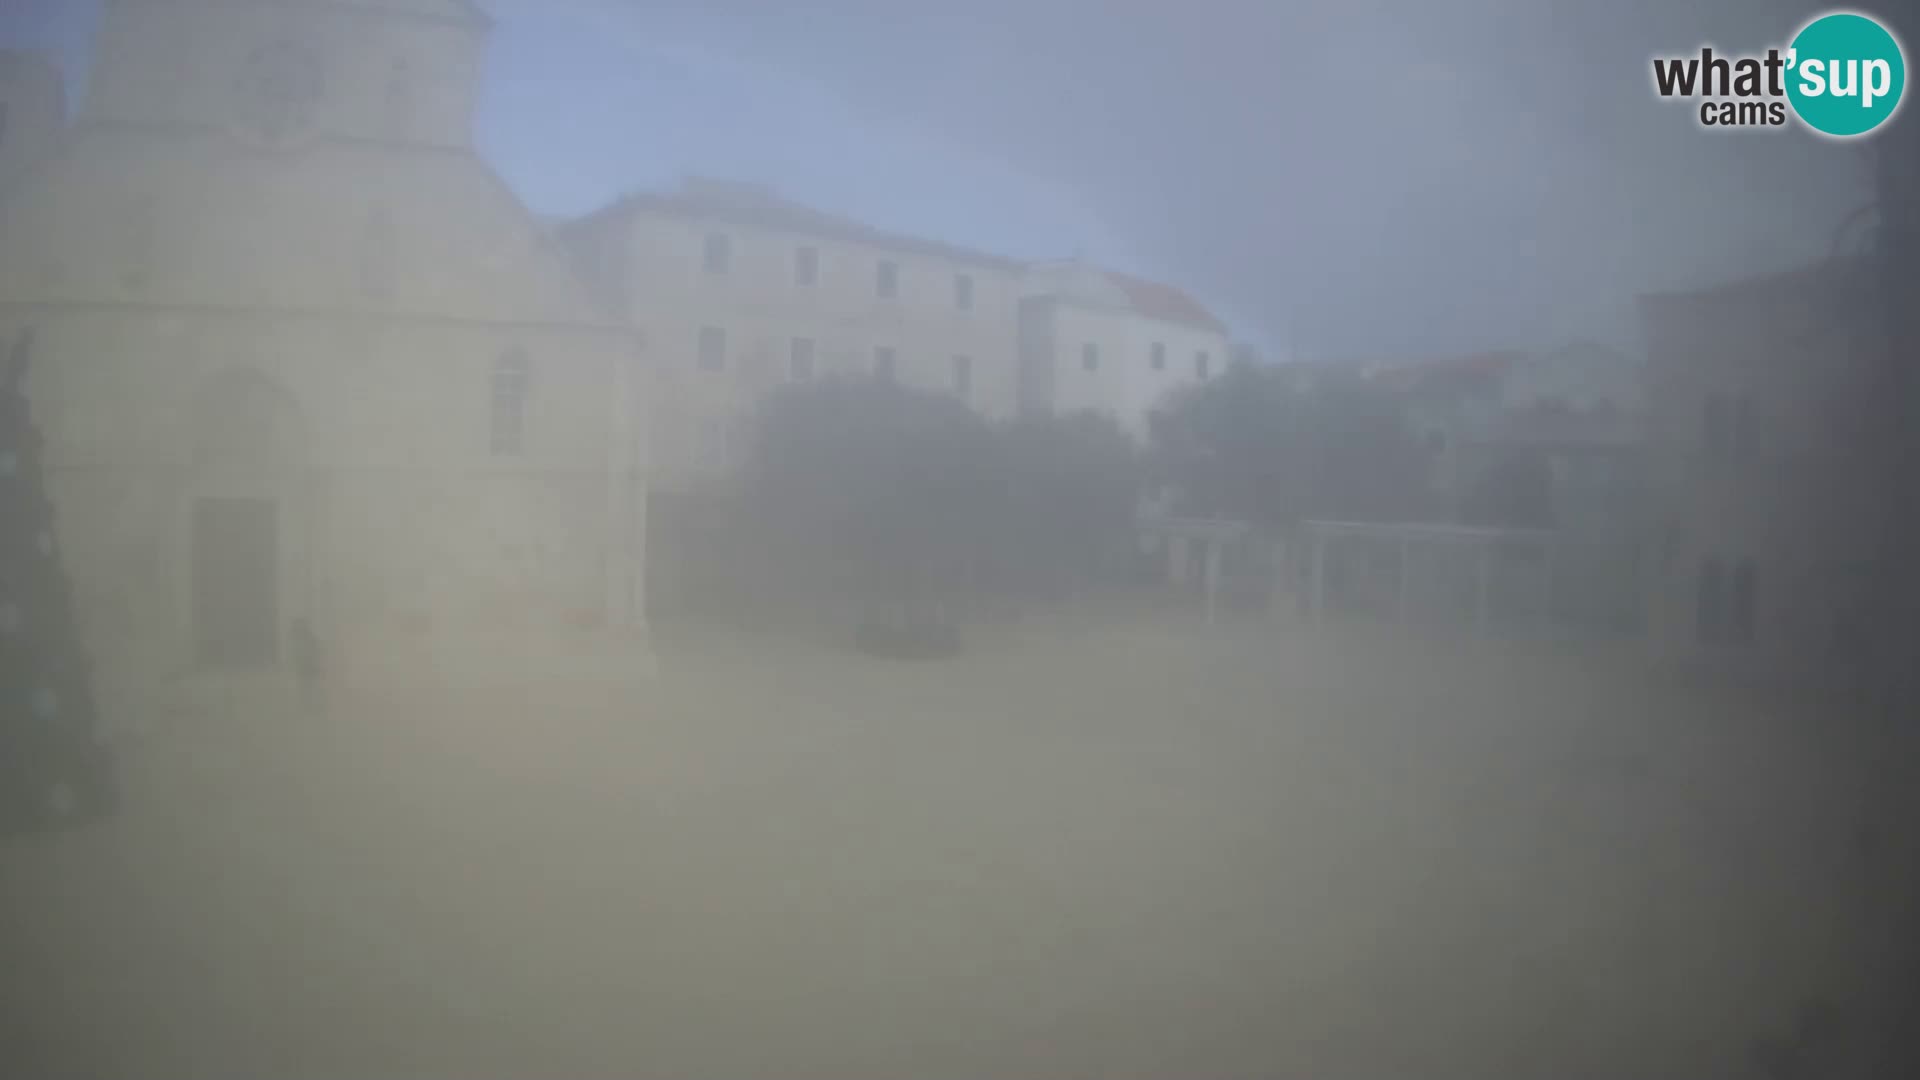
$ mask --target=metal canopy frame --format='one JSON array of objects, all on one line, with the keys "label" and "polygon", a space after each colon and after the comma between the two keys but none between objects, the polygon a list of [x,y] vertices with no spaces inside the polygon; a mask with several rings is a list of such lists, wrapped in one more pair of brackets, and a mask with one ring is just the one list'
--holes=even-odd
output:
[{"label": "metal canopy frame", "polygon": [[1136,523],[1141,532],[1162,537],[1167,541],[1168,569],[1169,579],[1175,584],[1183,583],[1186,575],[1187,544],[1196,543],[1202,546],[1202,578],[1206,623],[1211,624],[1216,621],[1222,558],[1226,546],[1245,538],[1253,530],[1249,523],[1236,520],[1156,516],[1142,519]]},{"label": "metal canopy frame", "polygon": [[1410,576],[1409,553],[1414,546],[1469,547],[1476,550],[1476,630],[1485,635],[1490,619],[1489,599],[1492,553],[1499,546],[1521,546],[1537,548],[1547,559],[1547,590],[1550,598],[1554,591],[1553,541],[1556,534],[1552,530],[1478,527],[1446,523],[1410,522],[1374,522],[1315,520],[1302,523],[1309,547],[1311,588],[1310,609],[1312,623],[1319,624],[1325,607],[1325,553],[1330,542],[1342,539],[1365,539],[1396,544],[1399,560],[1395,589],[1396,618],[1404,624],[1407,614],[1407,588]]}]

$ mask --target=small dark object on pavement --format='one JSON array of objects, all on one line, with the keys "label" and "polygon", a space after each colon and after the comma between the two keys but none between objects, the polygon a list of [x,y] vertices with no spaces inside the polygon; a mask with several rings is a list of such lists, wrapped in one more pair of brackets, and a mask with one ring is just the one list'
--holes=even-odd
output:
[{"label": "small dark object on pavement", "polygon": [[293,660],[303,703],[310,711],[324,706],[325,660],[323,648],[308,618],[297,617],[292,621],[291,632]]},{"label": "small dark object on pavement", "polygon": [[856,631],[856,645],[863,652],[888,659],[934,659],[953,655],[961,649],[959,630],[950,622],[926,620],[891,622],[873,620],[861,624]]}]

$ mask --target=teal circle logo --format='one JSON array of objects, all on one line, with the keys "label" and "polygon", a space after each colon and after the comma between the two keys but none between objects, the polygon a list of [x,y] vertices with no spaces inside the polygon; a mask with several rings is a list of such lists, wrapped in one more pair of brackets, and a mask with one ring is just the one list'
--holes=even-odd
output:
[{"label": "teal circle logo", "polygon": [[1842,12],[1819,17],[1803,28],[1790,44],[1787,96],[1796,114],[1809,126],[1826,135],[1845,138],[1866,134],[1883,124],[1897,110],[1904,87],[1905,67],[1902,49],[1891,33],[1876,21],[1860,14]]}]

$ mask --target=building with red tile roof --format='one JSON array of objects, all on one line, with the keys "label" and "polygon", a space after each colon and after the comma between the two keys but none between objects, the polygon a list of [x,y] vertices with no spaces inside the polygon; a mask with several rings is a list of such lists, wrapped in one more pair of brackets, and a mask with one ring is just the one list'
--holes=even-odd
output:
[{"label": "building with red tile roof", "polygon": [[670,191],[635,193],[553,231],[609,304],[643,329],[663,388],[660,460],[671,474],[728,471],[761,397],[784,382],[830,374],[881,374],[929,390],[957,393],[988,417],[1038,410],[1102,412],[1142,435],[1148,410],[1169,392],[1209,378],[1227,367],[1231,350],[1223,322],[1189,293],[1172,285],[1072,261],[1035,264],[885,229],[793,202],[764,185],[695,177]]},{"label": "building with red tile roof", "polygon": [[1019,332],[1022,409],[1029,412],[1094,411],[1110,415],[1136,436],[1144,437],[1150,412],[1172,395],[1205,382],[1225,370],[1233,355],[1225,324],[1188,293],[1173,286],[1071,259],[1034,265],[1027,271]]},{"label": "building with red tile roof", "polygon": [[1112,270],[1104,270],[1104,275],[1124,292],[1132,309],[1145,317],[1171,323],[1198,327],[1225,334],[1227,330],[1225,324],[1190,294],[1172,285]]}]

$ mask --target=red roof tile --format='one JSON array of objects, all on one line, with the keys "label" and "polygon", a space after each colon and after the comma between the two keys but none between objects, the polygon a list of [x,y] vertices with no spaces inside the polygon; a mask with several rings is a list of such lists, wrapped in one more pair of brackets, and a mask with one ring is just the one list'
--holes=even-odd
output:
[{"label": "red roof tile", "polygon": [[[561,228],[580,229],[635,211],[648,211],[778,229],[910,253],[917,253],[1016,271],[1028,265],[1014,259],[884,230],[784,199],[769,189],[751,185],[697,179],[673,192],[635,192]],[[1131,310],[1152,318],[1227,333],[1227,326],[1193,296],[1173,286],[1113,270],[1097,269],[1123,293]]]},{"label": "red roof tile", "polygon": [[1498,379],[1522,359],[1522,354],[1514,351],[1491,351],[1370,366],[1371,375],[1383,384],[1400,390],[1428,390],[1469,385]]},{"label": "red roof tile", "polygon": [[1126,294],[1130,306],[1140,314],[1165,321],[1201,327],[1225,333],[1226,326],[1193,296],[1173,286],[1114,271],[1101,271]]}]

